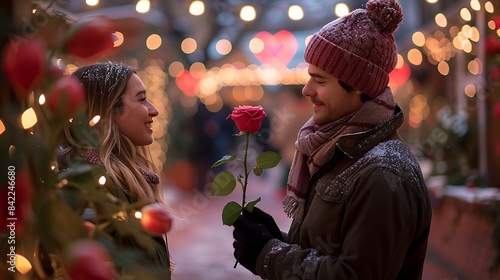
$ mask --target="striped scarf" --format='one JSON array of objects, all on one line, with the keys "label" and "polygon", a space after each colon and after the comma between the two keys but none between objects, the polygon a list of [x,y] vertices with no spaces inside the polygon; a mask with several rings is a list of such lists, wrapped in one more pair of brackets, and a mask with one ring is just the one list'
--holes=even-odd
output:
[{"label": "striped scarf", "polygon": [[282,203],[284,210],[288,217],[295,218],[302,220],[305,209],[305,201],[309,191],[310,177],[321,167],[331,159],[335,150],[336,144],[340,137],[348,134],[364,132],[375,127],[391,118],[394,112],[396,104],[393,95],[388,87],[380,95],[373,99],[364,103],[361,109],[353,113],[331,123],[321,126],[315,125],[313,118],[309,119],[299,131],[296,143],[296,149],[289,175],[287,185],[287,195]]}]

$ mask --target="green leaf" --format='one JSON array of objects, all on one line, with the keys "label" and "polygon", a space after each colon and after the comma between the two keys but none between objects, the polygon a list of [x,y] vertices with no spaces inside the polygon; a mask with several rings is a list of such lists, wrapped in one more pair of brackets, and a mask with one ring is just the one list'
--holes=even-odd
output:
[{"label": "green leaf", "polygon": [[254,174],[257,176],[258,176],[262,175],[263,171],[263,169],[259,167],[255,167],[253,170]]},{"label": "green leaf", "polygon": [[245,209],[249,212],[252,212],[255,206],[259,201],[260,203],[261,198],[259,196],[259,198],[253,201],[249,202],[245,205]]},{"label": "green leaf", "polygon": [[257,165],[257,167],[264,169],[272,168],[276,166],[279,162],[281,160],[281,156],[275,152],[271,151],[267,151],[259,154],[256,161]]},{"label": "green leaf", "polygon": [[226,163],[232,161],[236,159],[236,155],[226,155],[224,156],[213,164],[211,167],[212,168]]},{"label": "green leaf", "polygon": [[222,214],[222,221],[224,225],[226,225],[231,226],[237,219],[241,214],[242,208],[237,202],[232,201],[228,203],[227,203],[223,209]]},{"label": "green leaf", "polygon": [[231,193],[235,189],[236,185],[236,181],[233,174],[231,172],[227,171],[223,171],[217,175],[214,179],[212,183],[212,196],[225,196]]}]

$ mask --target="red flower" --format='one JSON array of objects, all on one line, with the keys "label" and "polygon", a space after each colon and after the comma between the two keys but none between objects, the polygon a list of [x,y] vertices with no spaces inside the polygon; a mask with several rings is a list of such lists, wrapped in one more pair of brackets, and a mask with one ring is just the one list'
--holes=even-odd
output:
[{"label": "red flower", "polygon": [[258,132],[261,126],[263,119],[266,115],[266,114],[261,106],[239,106],[234,108],[232,113],[226,119],[232,119],[235,123],[238,128],[241,132],[247,132],[254,133]]},{"label": "red flower", "polygon": [[67,253],[67,255],[65,267],[70,280],[86,280],[90,279],[97,280],[107,280],[116,279],[117,274],[115,270],[108,250],[100,244],[95,241],[88,239],[83,239],[75,242],[71,245]]},{"label": "red flower", "polygon": [[155,204],[151,204],[144,206],[141,210],[142,214],[142,218],[141,223],[144,229],[150,234],[155,236],[159,236],[166,233],[171,230],[172,224],[172,217],[170,213],[166,210],[164,206],[158,203],[153,203]]},{"label": "red flower", "polygon": [[24,98],[34,88],[41,82],[44,75],[45,53],[45,48],[41,41],[34,39],[30,40],[19,38],[13,40],[8,42],[3,53],[3,65],[5,73],[19,98]]},{"label": "red flower", "polygon": [[116,30],[112,22],[106,18],[101,16],[85,17],[72,24],[68,33],[63,40],[63,51],[76,58],[85,62],[90,62],[95,60],[112,52],[114,47],[114,36],[113,34]]},{"label": "red flower", "polygon": [[57,80],[56,82],[50,90],[48,94],[47,99],[48,108],[53,112],[57,114],[66,116],[66,117],[70,116],[84,103],[85,97],[84,89],[79,79],[73,76],[64,76]]}]

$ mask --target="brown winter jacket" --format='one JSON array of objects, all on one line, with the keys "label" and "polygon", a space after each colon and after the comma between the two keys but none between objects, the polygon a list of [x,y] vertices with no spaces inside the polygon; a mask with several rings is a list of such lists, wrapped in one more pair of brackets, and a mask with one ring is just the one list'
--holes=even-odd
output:
[{"label": "brown winter jacket", "polygon": [[390,120],[369,131],[343,136],[338,143],[332,159],[312,176],[309,196],[306,202],[306,212],[302,221],[294,220],[284,243],[275,238],[268,242],[261,252],[256,265],[258,274],[265,279],[359,279],[363,280],[376,279],[384,280],[397,279],[421,279],[431,219],[431,206],[425,183],[417,160],[408,146],[398,136],[396,130],[403,122],[403,114],[399,106]]}]

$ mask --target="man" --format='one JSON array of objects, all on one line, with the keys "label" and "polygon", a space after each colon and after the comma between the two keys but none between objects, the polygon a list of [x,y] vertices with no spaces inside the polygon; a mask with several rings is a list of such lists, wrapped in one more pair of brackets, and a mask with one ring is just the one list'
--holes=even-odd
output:
[{"label": "man", "polygon": [[256,207],[252,213],[246,212],[234,223],[234,257],[246,268],[265,279],[421,279],[432,213],[429,197],[418,161],[406,143],[402,141],[396,130],[403,122],[403,113],[395,102],[388,84],[388,74],[394,69],[397,59],[397,49],[393,35],[403,17],[401,7],[395,0],[369,0],[365,9],[359,9],[326,25],[312,37],[306,48],[304,56],[309,65],[310,78],[301,92],[313,102],[314,115],[301,129],[298,135],[295,154],[288,180],[288,193],[283,202],[285,211],[293,220],[288,234],[282,234],[271,216]]}]

